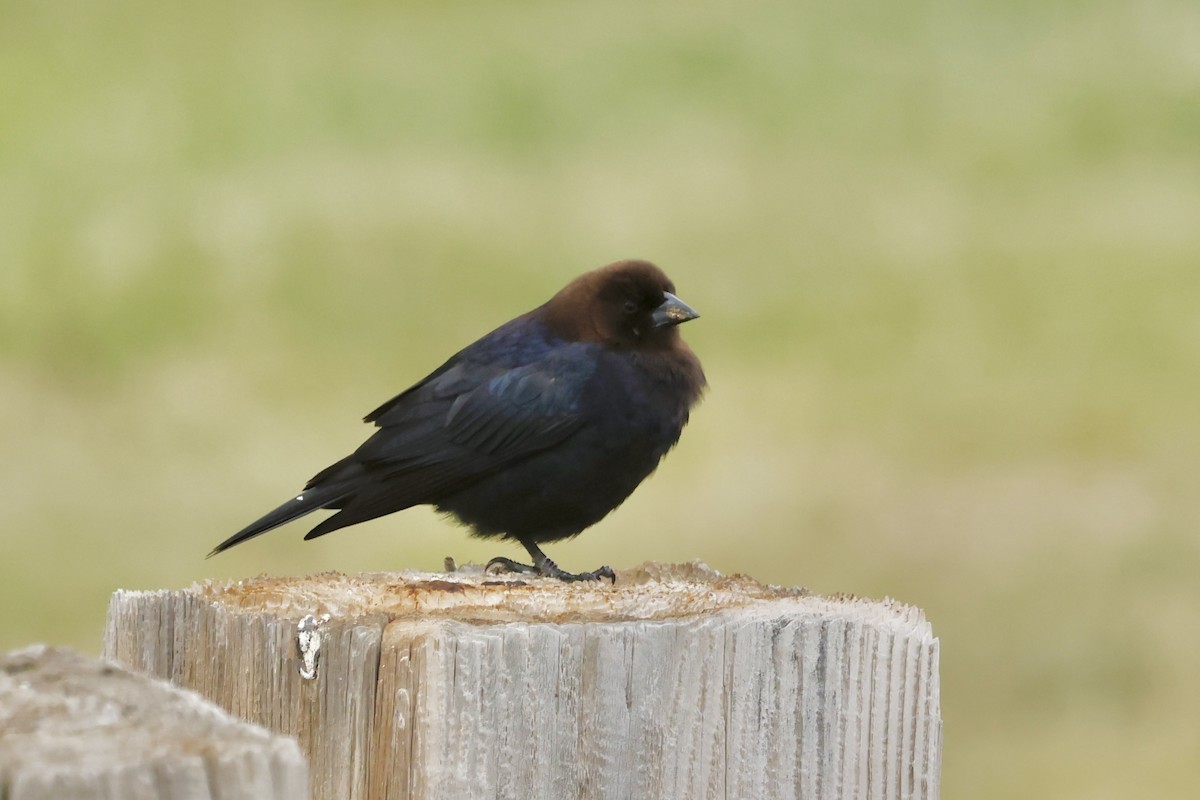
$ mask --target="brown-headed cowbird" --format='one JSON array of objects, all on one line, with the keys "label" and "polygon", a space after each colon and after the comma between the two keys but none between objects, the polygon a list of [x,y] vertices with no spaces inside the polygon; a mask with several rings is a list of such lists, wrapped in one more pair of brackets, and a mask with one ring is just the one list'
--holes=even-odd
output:
[{"label": "brown-headed cowbird", "polygon": [[304,491],[218,545],[210,556],[318,509],[338,510],[306,534],[305,540],[416,505],[430,504],[470,526],[475,536],[514,539],[529,551],[532,567],[497,557],[489,565],[568,580],[614,578],[609,566],[579,574],[565,572],[543,553],[538,544],[575,536],[619,506],[656,467],[676,441],[706,383],[699,361],[678,333],[677,326],[699,315],[675,295],[673,284],[660,269],[644,260],[621,261],[580,276],[541,306],[505,324],[462,350],[425,378],[365,417],[379,428],[360,448],[310,479]]}]

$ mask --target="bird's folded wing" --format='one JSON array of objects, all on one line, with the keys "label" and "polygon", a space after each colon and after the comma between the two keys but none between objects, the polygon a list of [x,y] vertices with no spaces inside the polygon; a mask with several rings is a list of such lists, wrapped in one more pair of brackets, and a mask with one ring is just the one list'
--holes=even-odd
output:
[{"label": "bird's folded wing", "polygon": [[376,473],[425,472],[426,491],[492,470],[563,441],[584,423],[580,400],[595,368],[594,359],[579,358],[573,350],[584,345],[569,345],[555,351],[534,362],[506,370],[467,362],[455,365],[403,395],[375,421],[381,429],[359,449],[354,459]]}]

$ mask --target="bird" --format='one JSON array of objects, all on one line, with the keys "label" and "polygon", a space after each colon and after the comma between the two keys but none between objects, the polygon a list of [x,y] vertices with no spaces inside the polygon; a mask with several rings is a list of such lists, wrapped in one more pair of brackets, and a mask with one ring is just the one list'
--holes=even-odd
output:
[{"label": "bird", "polygon": [[577,277],[543,304],[511,320],[459,351],[426,377],[372,411],[362,420],[378,428],[358,449],[310,478],[302,491],[216,546],[209,557],[320,509],[337,511],[307,532],[305,540],[418,505],[430,505],[468,527],[474,536],[515,541],[529,554],[531,565],[500,556],[489,561],[484,571],[532,574],[567,581],[616,579],[610,566],[576,574],[562,570],[538,545],[574,537],[612,512],[651,474],[676,443],[707,383],[699,359],[679,335],[678,326],[700,315],[676,295],[674,283],[654,263],[635,259],[615,262]]}]

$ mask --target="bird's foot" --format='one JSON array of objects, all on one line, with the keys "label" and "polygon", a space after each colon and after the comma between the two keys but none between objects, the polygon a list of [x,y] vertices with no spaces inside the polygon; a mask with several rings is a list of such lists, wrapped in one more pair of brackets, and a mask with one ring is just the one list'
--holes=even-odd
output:
[{"label": "bird's foot", "polygon": [[615,584],[615,573],[609,565],[602,566],[593,571],[580,573],[570,573],[558,567],[553,560],[546,557],[537,560],[533,565],[523,564],[504,557],[497,557],[490,560],[485,568],[485,573],[490,573],[495,568],[510,572],[522,574],[531,574],[558,579],[565,582],[588,581],[596,581],[606,577]]},{"label": "bird's foot", "polygon": [[559,568],[551,562],[554,571],[541,573],[550,577],[554,577],[564,582],[587,581],[598,581],[605,578],[615,584],[616,576],[612,568],[608,565],[604,565],[592,571],[579,573],[573,573],[567,572]]},{"label": "bird's foot", "polygon": [[520,563],[506,557],[495,557],[488,562],[485,567],[484,572],[488,574],[493,574],[500,571],[522,574],[539,574],[537,569],[534,566]]}]

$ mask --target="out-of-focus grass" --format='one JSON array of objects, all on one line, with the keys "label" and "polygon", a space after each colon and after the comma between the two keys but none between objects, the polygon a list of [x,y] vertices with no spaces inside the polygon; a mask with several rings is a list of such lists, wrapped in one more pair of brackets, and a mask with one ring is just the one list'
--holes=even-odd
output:
[{"label": "out-of-focus grass", "polygon": [[774,582],[905,599],[925,607],[943,641],[947,797],[1186,797],[1199,779],[1200,492],[1196,491],[1200,382],[1200,9],[1193,2],[925,3],[902,4],[459,4],[313,4],[9,3],[0,26],[0,481],[4,502],[0,650],[43,639],[96,650],[106,597],[113,588],[175,586],[203,577],[438,566],[444,553],[478,561],[500,552],[418,509],[302,546],[297,525],[207,562],[209,548],[366,435],[354,420],[487,329],[543,299],[577,272],[631,254],[658,260],[704,317],[685,331],[707,367],[713,389],[666,467],[613,517],[552,554],[567,566],[694,558]]}]

